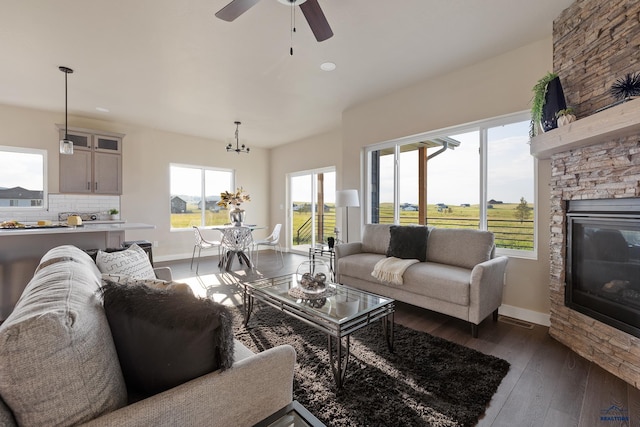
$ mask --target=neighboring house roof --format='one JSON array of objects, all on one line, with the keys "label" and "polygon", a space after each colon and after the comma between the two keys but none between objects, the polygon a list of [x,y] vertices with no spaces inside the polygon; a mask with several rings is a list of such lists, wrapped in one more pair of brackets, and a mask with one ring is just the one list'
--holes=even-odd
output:
[{"label": "neighboring house roof", "polygon": [[43,191],[29,190],[19,186],[11,188],[0,188],[0,199],[43,199]]}]

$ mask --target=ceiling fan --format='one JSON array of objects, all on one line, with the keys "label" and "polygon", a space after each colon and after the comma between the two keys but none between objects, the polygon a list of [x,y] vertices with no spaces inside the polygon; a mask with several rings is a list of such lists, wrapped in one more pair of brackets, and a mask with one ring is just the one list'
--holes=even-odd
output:
[{"label": "ceiling fan", "polygon": [[[321,42],[328,39],[334,35],[317,0],[277,0],[281,3],[292,6],[299,5],[301,10],[307,21],[317,41]],[[233,21],[261,0],[233,0],[214,15],[221,19],[229,22]]]}]

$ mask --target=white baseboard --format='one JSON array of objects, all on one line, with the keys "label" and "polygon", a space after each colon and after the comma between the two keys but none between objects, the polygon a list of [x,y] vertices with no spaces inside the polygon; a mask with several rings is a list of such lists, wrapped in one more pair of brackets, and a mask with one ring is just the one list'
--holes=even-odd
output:
[{"label": "white baseboard", "polygon": [[187,253],[189,254],[184,253],[186,254],[175,254],[159,256],[153,255],[154,261],[155,262],[180,261],[178,260],[190,260],[192,256],[192,253]]},{"label": "white baseboard", "polygon": [[544,326],[550,326],[550,313],[543,313],[530,310],[518,307],[503,304],[499,309],[499,314],[517,319]]}]

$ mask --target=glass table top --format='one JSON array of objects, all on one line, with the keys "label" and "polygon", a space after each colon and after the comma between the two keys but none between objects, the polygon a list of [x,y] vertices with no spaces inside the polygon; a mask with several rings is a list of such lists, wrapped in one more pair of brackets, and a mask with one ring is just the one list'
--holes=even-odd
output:
[{"label": "glass table top", "polygon": [[325,320],[337,323],[346,322],[355,316],[359,316],[394,302],[392,299],[338,284],[327,282],[325,295],[321,293],[310,298],[300,298],[299,280],[301,276],[294,273],[277,277],[261,279],[244,283],[254,292],[273,299],[302,311],[321,317]]}]

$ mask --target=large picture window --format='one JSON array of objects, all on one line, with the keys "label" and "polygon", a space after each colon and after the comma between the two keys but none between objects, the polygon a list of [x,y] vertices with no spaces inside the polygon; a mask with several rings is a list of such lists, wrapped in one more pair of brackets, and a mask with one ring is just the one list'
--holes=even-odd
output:
[{"label": "large picture window", "polygon": [[47,161],[46,150],[31,149],[16,147],[0,146],[0,209],[39,209],[46,208],[46,200],[47,178],[46,167]]},{"label": "large picture window", "polygon": [[380,144],[367,148],[367,174],[366,209],[367,221],[371,223],[424,224],[441,227],[490,230],[495,234],[496,245],[500,253],[530,257],[535,255],[535,162],[529,151],[528,114],[523,113],[452,128],[442,132],[427,133]]},{"label": "large picture window", "polygon": [[178,229],[192,228],[194,226],[206,226],[221,225],[229,222],[229,215],[226,207],[221,207],[216,204],[220,201],[220,193],[227,191],[234,191],[234,172],[231,170],[172,164],[170,168],[170,201],[171,229]]}]

